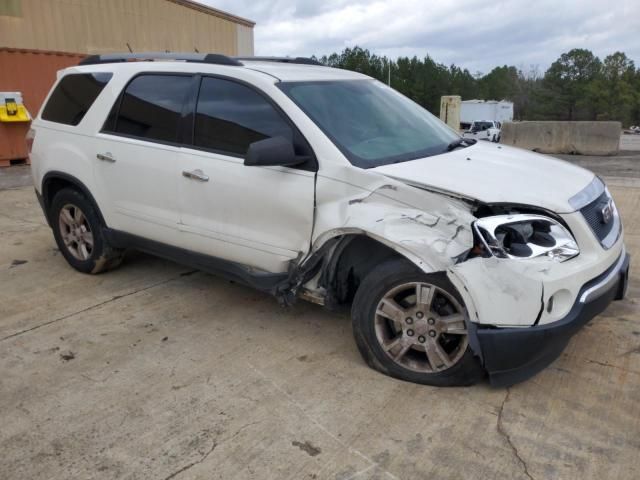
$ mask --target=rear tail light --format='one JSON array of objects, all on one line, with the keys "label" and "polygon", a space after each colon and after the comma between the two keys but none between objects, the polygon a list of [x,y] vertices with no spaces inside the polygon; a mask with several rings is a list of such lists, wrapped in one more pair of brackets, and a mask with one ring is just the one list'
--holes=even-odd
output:
[{"label": "rear tail light", "polygon": [[36,133],[34,129],[30,128],[25,137],[26,142],[29,155],[31,154],[34,140],[36,135]]}]

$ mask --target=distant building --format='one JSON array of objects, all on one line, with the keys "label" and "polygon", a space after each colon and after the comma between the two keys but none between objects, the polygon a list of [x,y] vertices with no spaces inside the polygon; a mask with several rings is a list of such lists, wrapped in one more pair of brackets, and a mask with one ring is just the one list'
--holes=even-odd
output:
[{"label": "distant building", "polygon": [[253,55],[253,32],[254,22],[189,0],[129,0],[123,1],[101,0],[1,0],[0,5],[0,47],[85,54],[129,51],[172,51],[220,53],[230,55]]},{"label": "distant building", "polygon": [[[249,20],[188,0],[0,0],[0,92],[21,92],[24,103],[32,116],[36,115],[55,78],[56,71],[78,63],[85,55],[112,52],[129,52],[156,51],[216,53],[231,55],[250,56],[254,54],[253,22]],[[0,161],[26,157],[26,149],[23,139],[29,124],[8,126],[0,124]]]}]

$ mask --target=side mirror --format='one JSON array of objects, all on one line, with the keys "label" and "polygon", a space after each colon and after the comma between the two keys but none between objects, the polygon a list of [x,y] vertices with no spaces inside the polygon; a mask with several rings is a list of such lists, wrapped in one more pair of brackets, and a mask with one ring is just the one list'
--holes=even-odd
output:
[{"label": "side mirror", "polygon": [[304,159],[296,157],[293,144],[292,142],[280,136],[278,136],[251,143],[245,156],[244,161],[244,166],[290,166],[302,163]]}]

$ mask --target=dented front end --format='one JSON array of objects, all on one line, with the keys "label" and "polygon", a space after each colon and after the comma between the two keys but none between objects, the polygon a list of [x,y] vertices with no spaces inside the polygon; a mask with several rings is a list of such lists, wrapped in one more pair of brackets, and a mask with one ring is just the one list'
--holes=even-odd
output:
[{"label": "dented front end", "polygon": [[520,327],[549,324],[563,319],[579,299],[583,286],[610,268],[624,253],[621,230],[617,241],[610,249],[604,249],[579,212],[560,215],[561,219],[575,239],[579,252],[567,259],[544,255],[533,258],[519,258],[491,256],[473,258],[448,268],[449,277],[463,295],[472,322],[501,327]]},{"label": "dented front end", "polygon": [[[370,240],[366,247],[375,246],[406,258],[427,273],[443,271],[466,256],[473,246],[473,234],[471,226],[475,218],[470,212],[472,207],[465,201],[418,189],[380,175],[373,175],[353,169],[346,169],[339,180],[330,177],[318,176],[314,231],[311,250],[299,260],[293,270],[295,293],[315,302],[330,305],[334,303],[333,295],[345,296],[336,291],[347,287],[340,285],[338,261],[345,249],[358,243],[364,247],[363,238]],[[367,186],[363,188],[354,186],[363,183]]]},{"label": "dented front end", "polygon": [[[325,295],[319,270],[335,268],[326,259],[331,258],[341,246],[340,239],[355,235],[364,235],[386,246],[411,261],[426,273],[445,272],[462,296],[468,311],[469,321],[482,326],[499,327],[524,327],[552,323],[567,315],[585,284],[602,273],[620,257],[623,251],[622,234],[612,247],[605,250],[590,229],[580,212],[557,214],[532,207],[502,205],[495,207],[449,193],[411,186],[388,177],[350,169],[347,173],[354,178],[334,177],[318,176],[315,225],[312,251],[299,263],[309,272],[310,259],[315,258],[318,263],[313,275],[304,278],[306,291],[320,299]],[[544,254],[516,257],[512,255],[502,256],[490,251],[475,227],[478,220],[497,215],[526,215],[530,218],[548,219],[577,244],[576,251],[565,258],[557,250],[547,249]],[[366,188],[355,188],[366,181]]]},{"label": "dented front end", "polygon": [[335,176],[319,176],[317,180],[316,218],[311,252],[298,263],[296,284],[310,297],[322,303],[330,303],[335,280],[341,253],[349,244],[364,237],[376,243],[363,243],[362,257],[367,257],[370,246],[379,245],[409,260],[426,273],[445,272],[460,294],[466,307],[470,346],[482,362],[494,385],[507,385],[531,376],[555,359],[578,328],[603,310],[611,300],[623,298],[627,281],[629,258],[624,249],[621,225],[612,201],[616,221],[606,241],[596,235],[579,207],[568,213],[557,213],[526,205],[488,204],[446,192],[408,184],[385,176],[350,170]]},{"label": "dented front end", "polygon": [[339,194],[334,198],[324,196],[322,191],[332,191],[331,187],[323,188],[324,179],[319,178],[314,248],[319,248],[329,239],[343,234],[359,233],[370,237],[386,245],[412,261],[425,272],[442,271],[454,264],[473,247],[473,235],[471,227],[474,218],[470,211],[470,206],[463,201],[414,188],[390,179],[382,179],[379,184],[367,190],[343,197]]}]

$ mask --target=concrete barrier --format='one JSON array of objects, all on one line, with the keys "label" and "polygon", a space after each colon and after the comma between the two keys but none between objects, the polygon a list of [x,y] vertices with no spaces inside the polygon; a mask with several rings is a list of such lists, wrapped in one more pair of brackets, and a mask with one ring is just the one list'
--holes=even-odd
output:
[{"label": "concrete barrier", "polygon": [[621,130],[621,123],[610,121],[525,121],[504,123],[502,127],[501,138],[501,143],[535,151],[543,153],[554,153],[592,155],[614,155],[618,153]]},{"label": "concrete barrier", "polygon": [[452,95],[441,97],[440,114],[440,119],[457,132],[460,127],[461,98],[462,96]]}]

